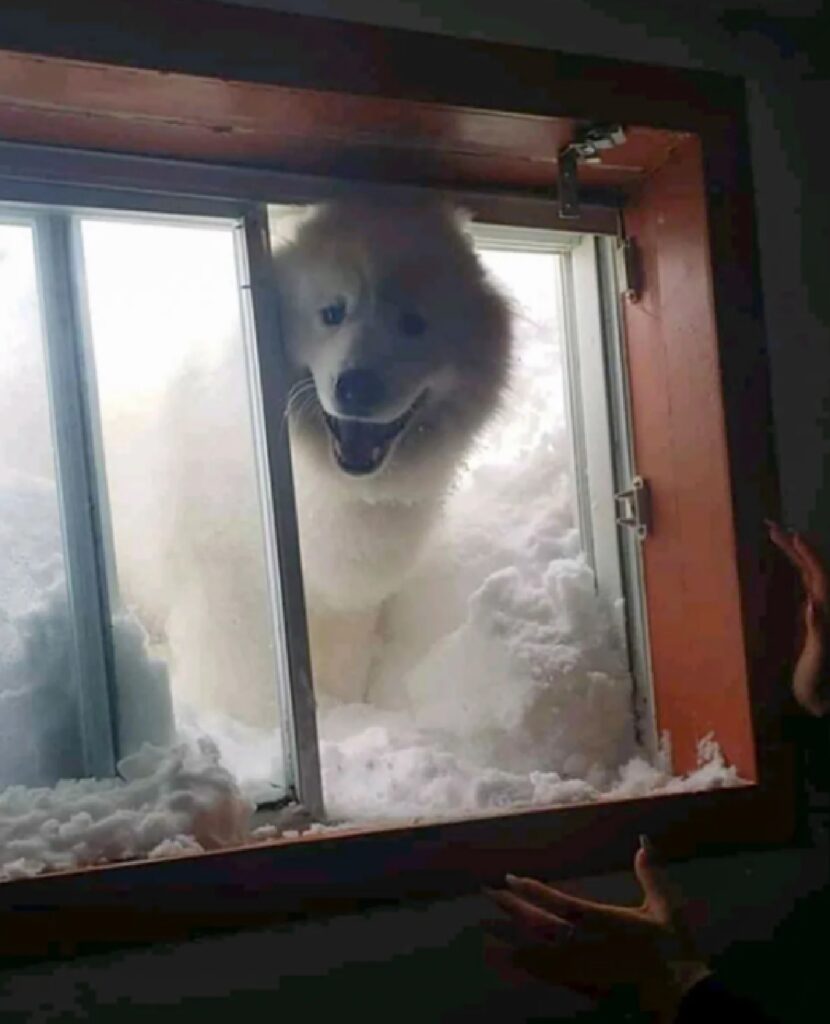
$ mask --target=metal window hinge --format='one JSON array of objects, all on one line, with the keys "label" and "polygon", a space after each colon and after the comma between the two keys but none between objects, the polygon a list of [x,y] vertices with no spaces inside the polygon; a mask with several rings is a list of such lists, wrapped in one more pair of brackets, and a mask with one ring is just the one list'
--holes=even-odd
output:
[{"label": "metal window hinge", "polygon": [[628,527],[634,530],[640,540],[644,540],[652,530],[651,507],[650,493],[647,482],[641,477],[637,476],[632,479],[630,487],[626,490],[616,493],[614,497],[618,512],[616,521],[619,525]]},{"label": "metal window hinge", "polygon": [[618,272],[621,293],[631,302],[638,302],[642,296],[645,284],[642,256],[640,248],[635,238],[631,237],[619,238],[617,246]]},{"label": "metal window hinge", "polygon": [[616,124],[592,124],[578,130],[574,139],[560,150],[558,156],[558,185],[560,216],[565,219],[577,219],[580,214],[577,167],[579,163],[601,163],[600,152],[624,143],[626,138],[623,126]]}]

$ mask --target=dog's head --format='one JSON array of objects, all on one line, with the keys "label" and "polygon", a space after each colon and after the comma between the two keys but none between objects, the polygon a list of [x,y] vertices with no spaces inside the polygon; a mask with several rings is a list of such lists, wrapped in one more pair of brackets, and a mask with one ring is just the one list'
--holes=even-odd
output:
[{"label": "dog's head", "polygon": [[292,438],[341,479],[359,483],[378,494],[426,487],[431,477],[438,487],[456,464],[478,429],[496,408],[507,375],[510,327],[507,303],[489,283],[455,212],[437,202],[385,205],[363,201],[337,201],[319,208],[299,229],[295,239],[275,256],[286,348],[298,374],[290,405]]}]

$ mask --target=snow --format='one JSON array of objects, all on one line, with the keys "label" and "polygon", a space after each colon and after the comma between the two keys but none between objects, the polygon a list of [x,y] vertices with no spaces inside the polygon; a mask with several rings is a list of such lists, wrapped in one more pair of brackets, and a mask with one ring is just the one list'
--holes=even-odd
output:
[{"label": "snow", "polygon": [[206,740],[196,745],[179,745],[165,752],[147,746],[118,765],[123,779],[59,781],[55,787],[32,789],[11,785],[0,794],[0,878],[28,877],[46,870],[60,870],[144,857],[154,858],[210,850],[243,842],[249,835],[253,805],[243,797],[232,775],[221,765],[216,747]]},{"label": "snow", "polygon": [[[0,565],[0,739],[0,784],[12,782],[41,785],[82,772],[81,729],[69,600],[64,573],[55,491],[51,482],[0,473],[0,550],[5,553]],[[166,663],[149,653],[144,629],[135,616],[121,609],[113,615],[112,632],[118,695],[118,729],[122,753],[130,754],[146,743],[166,745],[175,739],[175,725]]]},{"label": "snow", "polygon": [[[369,823],[408,822],[497,813],[506,809],[619,799],[738,784],[711,736],[701,738],[699,771],[674,779],[660,758],[652,762],[636,744],[632,683],[612,612],[598,594],[575,527],[558,316],[543,304],[552,280],[494,254],[490,268],[524,284],[520,302],[538,313],[518,320],[522,342],[508,407],[522,414],[500,419],[473,455],[448,503],[441,527],[418,569],[385,610],[368,704],[321,703],[318,712],[322,774],[329,823],[312,831]],[[301,827],[260,823],[254,805],[284,773],[280,734],[220,712],[183,706],[167,664],[133,612],[119,608],[112,622],[118,685],[118,730],[123,754],[117,779],[83,780],[76,679],[54,483],[40,465],[26,476],[16,448],[0,465],[0,783],[0,879],[127,859],[169,857],[298,834]]]},{"label": "snow", "polygon": [[509,807],[594,799],[620,782],[619,770],[636,755],[632,685],[620,639],[614,635],[611,615],[596,592],[592,573],[582,554],[573,509],[569,444],[566,428],[559,319],[550,301],[557,257],[534,257],[488,254],[490,271],[508,277],[520,309],[533,309],[535,316],[519,313],[516,362],[507,413],[493,425],[472,458],[446,508],[441,527],[418,570],[385,609],[384,637],[367,706],[323,707],[319,717],[324,790],[328,811],[334,818],[365,820],[470,815]]}]

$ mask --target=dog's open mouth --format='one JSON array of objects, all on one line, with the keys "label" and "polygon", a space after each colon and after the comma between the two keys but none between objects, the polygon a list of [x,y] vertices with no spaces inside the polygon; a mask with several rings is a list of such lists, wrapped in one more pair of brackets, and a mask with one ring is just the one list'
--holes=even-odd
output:
[{"label": "dog's open mouth", "polygon": [[340,418],[325,414],[325,421],[331,435],[333,452],[340,468],[345,472],[356,476],[369,474],[378,469],[386,458],[395,440],[401,435],[426,396],[424,390],[405,413],[394,420],[383,423],[365,420]]}]

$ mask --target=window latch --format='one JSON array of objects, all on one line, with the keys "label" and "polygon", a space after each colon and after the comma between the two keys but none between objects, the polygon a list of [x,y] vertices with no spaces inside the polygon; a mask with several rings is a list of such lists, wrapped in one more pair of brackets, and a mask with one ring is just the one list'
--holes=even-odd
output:
[{"label": "window latch", "polygon": [[644,540],[652,529],[650,492],[646,481],[641,477],[637,476],[632,479],[630,487],[614,495],[617,511],[616,524],[633,529],[640,541]]},{"label": "window latch", "polygon": [[577,169],[579,163],[601,163],[601,151],[610,149],[622,144],[627,140],[624,128],[618,124],[590,124],[577,131],[575,138],[558,152],[558,184],[560,215],[563,219],[577,219],[580,215],[580,206]]}]

